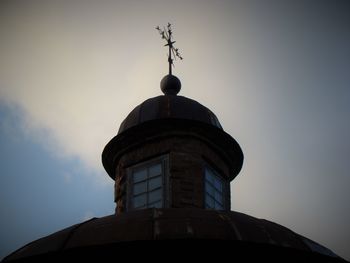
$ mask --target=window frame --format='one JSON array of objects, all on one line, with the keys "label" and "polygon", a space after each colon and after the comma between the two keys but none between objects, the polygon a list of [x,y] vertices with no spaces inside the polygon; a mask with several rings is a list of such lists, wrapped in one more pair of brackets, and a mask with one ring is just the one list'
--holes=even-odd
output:
[{"label": "window frame", "polygon": [[[204,209],[216,210],[218,211],[223,210],[227,210],[227,205],[228,207],[227,200],[227,191],[229,186],[227,180],[222,176],[218,170],[207,164],[204,165],[203,173],[203,177],[204,199],[203,198],[204,204]],[[218,200],[207,191],[207,180],[206,175],[208,169],[212,174],[213,174],[215,179],[217,178],[222,184],[222,209],[218,209],[214,207],[209,208],[208,206],[207,208],[207,195],[212,198],[214,202]],[[215,186],[213,186],[214,188],[214,192],[215,190]]]},{"label": "window frame", "polygon": [[[164,155],[149,159],[128,167],[127,170],[127,185],[126,194],[127,198],[126,203],[127,211],[133,211],[151,208],[152,207],[148,207],[148,200],[146,203],[146,207],[140,208],[135,208],[133,205],[134,191],[134,187],[135,183],[133,181],[133,176],[134,172],[138,170],[147,169],[152,166],[156,164],[161,164],[161,172],[160,176],[162,181],[161,184],[161,196],[162,204],[161,208],[167,208],[169,205],[169,201],[168,180],[169,176],[168,175],[168,155]],[[148,184],[151,178],[147,172],[147,177],[144,181]],[[149,195],[148,186],[145,192],[147,197]]]}]

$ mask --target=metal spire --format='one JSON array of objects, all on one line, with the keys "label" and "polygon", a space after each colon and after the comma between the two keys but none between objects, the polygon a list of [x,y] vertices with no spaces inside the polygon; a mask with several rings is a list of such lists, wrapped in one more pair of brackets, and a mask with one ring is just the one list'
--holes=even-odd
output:
[{"label": "metal spire", "polygon": [[172,24],[168,23],[167,27],[163,27],[163,31],[158,25],[156,28],[161,36],[161,37],[167,41],[167,44],[163,46],[168,46],[169,48],[168,58],[169,68],[169,75],[172,75],[172,68],[174,65],[173,61],[175,59],[176,61],[176,57],[180,58],[181,61],[183,58],[180,54],[178,50],[178,48],[174,48],[173,44],[177,41],[172,41],[172,32],[171,25]]}]

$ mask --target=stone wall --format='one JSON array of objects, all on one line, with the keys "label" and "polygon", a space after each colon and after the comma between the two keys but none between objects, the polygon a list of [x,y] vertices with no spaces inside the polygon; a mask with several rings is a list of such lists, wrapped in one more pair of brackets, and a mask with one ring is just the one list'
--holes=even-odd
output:
[{"label": "stone wall", "polygon": [[166,174],[167,178],[166,197],[165,207],[170,208],[183,208],[187,207],[204,208],[204,169],[207,164],[217,171],[223,178],[226,183],[225,192],[226,197],[225,209],[230,210],[229,168],[214,147],[208,142],[199,137],[192,134],[174,136],[174,133],[170,136],[158,136],[152,140],[148,140],[143,143],[138,145],[124,154],[116,165],[115,188],[115,201],[117,204],[116,213],[121,213],[127,211],[127,201],[126,203],[128,185],[127,174],[128,167],[163,155],[167,155],[167,165],[168,170]]}]

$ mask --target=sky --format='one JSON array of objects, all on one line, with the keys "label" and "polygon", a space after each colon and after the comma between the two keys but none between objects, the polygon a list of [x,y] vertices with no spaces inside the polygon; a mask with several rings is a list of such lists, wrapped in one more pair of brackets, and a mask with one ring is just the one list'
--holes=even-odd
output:
[{"label": "sky", "polygon": [[194,99],[212,110],[218,117],[225,131],[237,140],[245,155],[242,171],[231,184],[231,209],[278,223],[327,247],[340,256],[350,260],[350,173],[350,47],[350,2],[337,0],[300,1],[270,0],[226,1],[222,0],[140,1],[131,0],[121,1],[34,1],[5,0],[0,2],[0,252],[0,258],[29,242],[92,217],[100,217],[114,213],[113,183],[101,165],[101,153],[107,142],[116,135],[120,124],[131,110],[146,99],[160,95],[159,81],[167,72],[166,48],[155,27],[172,23],[176,45],[185,60],[176,61],[173,72],[182,82],[181,95]]}]

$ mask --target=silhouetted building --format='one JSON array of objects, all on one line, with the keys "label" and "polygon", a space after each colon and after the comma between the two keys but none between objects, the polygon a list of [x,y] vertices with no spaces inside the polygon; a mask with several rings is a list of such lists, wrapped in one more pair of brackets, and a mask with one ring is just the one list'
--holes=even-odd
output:
[{"label": "silhouetted building", "polygon": [[6,257],[4,261],[23,261],[27,262],[61,260],[92,260],[100,261],[109,259],[113,261],[126,255],[128,259],[136,257],[152,259],[162,257],[166,260],[192,255],[204,259],[208,256],[219,258],[227,255],[232,258],[242,257],[247,260],[256,258],[260,261],[271,260],[287,261],[306,260],[321,262],[339,262],[344,261],[328,249],[278,224],[236,212],[230,211],[230,183],[240,172],[243,162],[243,153],[238,143],[229,135],[223,129],[214,113],[200,103],[182,96],[177,96],[181,86],[180,80],[172,75],[166,75],[161,82],[161,89],[164,95],[148,99],[132,110],[120,126],[118,133],[106,146],[102,154],[102,162],[108,174],[115,182],[115,193],[116,211],[115,215],[91,219],[30,243]]}]

